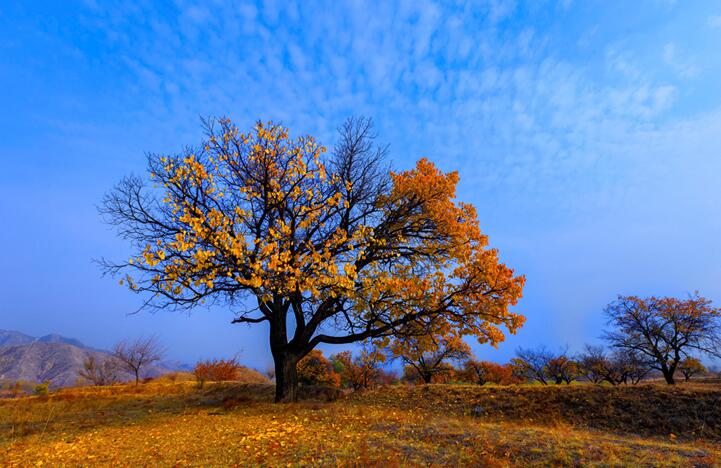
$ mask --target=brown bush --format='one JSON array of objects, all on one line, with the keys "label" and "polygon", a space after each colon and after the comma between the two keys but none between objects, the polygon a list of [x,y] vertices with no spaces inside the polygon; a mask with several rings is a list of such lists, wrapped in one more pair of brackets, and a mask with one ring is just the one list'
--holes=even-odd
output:
[{"label": "brown bush", "polygon": [[[192,373],[201,388],[203,387],[205,382],[215,382],[230,381],[248,383],[269,383],[269,380],[259,372],[241,365],[234,359],[213,359],[211,360],[201,361],[197,363]],[[184,381],[184,373],[178,373],[178,378]]]},{"label": "brown bush", "polygon": [[215,359],[198,362],[195,367],[193,373],[201,388],[206,381],[218,382],[221,381],[232,381],[236,380],[240,372],[241,365],[234,359]]}]

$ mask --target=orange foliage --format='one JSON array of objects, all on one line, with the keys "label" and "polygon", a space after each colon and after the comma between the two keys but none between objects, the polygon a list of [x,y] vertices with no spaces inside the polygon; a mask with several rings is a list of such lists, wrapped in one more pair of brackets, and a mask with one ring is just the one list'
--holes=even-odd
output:
[{"label": "orange foliage", "polygon": [[215,359],[211,360],[203,361],[197,363],[193,371],[197,381],[202,385],[206,381],[231,381],[236,380],[240,372],[242,366],[234,359],[224,360],[226,359]]},{"label": "orange foliage", "polygon": [[[474,206],[456,200],[457,172],[443,173],[428,159],[420,159],[411,170],[387,173],[381,152],[374,151],[369,121],[351,120],[342,128],[339,146],[330,154],[309,135],[291,139],[288,129],[271,122],[259,124],[244,134],[226,118],[208,123],[206,141],[196,149],[177,156],[150,156],[149,167],[157,191],[154,195],[140,179],[128,178],[106,198],[104,211],[121,232],[140,247],[126,263],[105,265],[110,273],[127,272],[124,281],[132,291],[152,294],[151,306],[193,307],[207,300],[232,301],[243,294],[252,295],[259,307],[236,318],[235,323],[268,323],[276,369],[285,368],[319,344],[344,344],[376,338],[386,345],[388,335],[409,336],[420,327],[432,336],[474,336],[479,342],[496,345],[524,324],[524,317],[510,309],[520,299],[525,279],[501,262],[480,228]],[[288,387],[295,379],[282,373],[276,376],[280,399],[296,398]],[[320,332],[332,322],[353,333],[334,335]],[[298,325],[292,338],[284,327],[292,313]]]},{"label": "orange foliage", "polygon": [[508,364],[502,365],[497,363],[486,361],[478,361],[470,359],[464,363],[461,374],[464,380],[482,385],[486,383],[492,383],[502,385],[508,385],[522,383],[523,381],[514,375],[512,366]]},{"label": "orange foliage", "polygon": [[322,351],[318,350],[313,350],[298,362],[297,366],[298,378],[299,382],[304,385],[318,385],[335,387],[339,387],[341,382],[341,376],[333,370],[333,365],[323,355]]},{"label": "orange foliage", "polygon": [[332,362],[335,370],[340,374],[342,385],[356,390],[369,388],[382,383],[388,380],[388,376],[379,366],[386,358],[377,350],[363,350],[355,359],[350,351],[342,352],[332,356]]},{"label": "orange foliage", "polygon": [[679,363],[678,370],[684,375],[685,381],[690,380],[693,376],[706,373],[707,371],[706,367],[697,359],[692,357],[688,357]]},{"label": "orange foliage", "polygon": [[415,370],[420,380],[426,383],[434,382],[439,383],[452,381],[454,377],[454,368],[446,361],[462,361],[470,356],[470,348],[459,335],[451,334],[444,336],[426,335],[419,334],[403,339],[396,339],[391,346],[391,352],[406,364],[404,371],[404,380],[413,381],[411,369]]}]

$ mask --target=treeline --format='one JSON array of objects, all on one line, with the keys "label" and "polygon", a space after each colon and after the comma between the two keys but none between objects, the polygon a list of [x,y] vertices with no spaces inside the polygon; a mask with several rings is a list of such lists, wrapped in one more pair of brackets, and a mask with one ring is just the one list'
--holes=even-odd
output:
[{"label": "treeline", "polygon": [[[431,335],[417,334],[409,337],[397,338],[371,352],[366,351],[355,360],[345,355],[342,360],[334,356],[327,361],[318,350],[299,362],[300,383],[343,385],[353,377],[344,377],[344,369],[377,365],[381,359],[368,360],[368,356],[377,356],[403,362],[403,374],[399,380],[410,383],[444,383],[453,382],[509,384],[531,382],[543,384],[568,384],[578,380],[613,385],[636,384],[650,377],[661,377],[669,384],[674,384],[680,373],[686,381],[707,371],[698,356],[721,357],[721,311],[711,305],[711,301],[695,293],[686,299],[626,296],[620,296],[605,308],[609,329],[602,335],[609,347],[587,345],[583,351],[571,356],[567,350],[553,352],[542,346],[534,348],[519,348],[511,362],[504,364],[474,360],[469,347],[459,334]],[[390,380],[385,374],[381,380]]]},{"label": "treeline", "polygon": [[[451,359],[428,359],[406,364],[401,375],[381,367],[385,359],[378,358],[382,354],[377,351],[370,353],[365,351],[355,357],[348,351],[332,355],[326,358],[320,350],[315,350],[298,363],[299,384],[338,387],[356,390],[367,389],[382,385],[402,383],[409,384],[441,383],[508,385],[530,383],[546,385],[566,385],[578,381],[596,384],[625,385],[634,385],[652,376],[661,376],[647,362],[636,355],[616,351],[609,353],[601,346],[587,345],[582,353],[572,357],[565,351],[553,352],[542,346],[531,349],[520,348],[510,362],[503,364],[475,359],[470,353],[457,354]],[[686,381],[709,372],[697,358],[687,357],[676,367]]]},{"label": "treeline", "polygon": [[[572,355],[566,350],[553,352],[542,346],[534,348],[519,348],[511,362],[504,364],[476,360],[461,334],[450,331],[445,334],[414,333],[408,336],[391,338],[384,341],[368,341],[357,356],[347,351],[325,357],[320,350],[313,350],[297,363],[297,384],[361,389],[398,382],[411,383],[492,383],[502,385],[536,382],[542,384],[568,384],[577,381],[615,385],[636,384],[652,376],[661,376],[668,384],[674,384],[680,373],[686,381],[707,371],[698,356],[721,357],[721,310],[711,306],[711,301],[695,293],[686,299],[626,296],[621,296],[605,308],[609,328],[603,335],[608,347],[587,345],[582,352]],[[160,359],[162,351],[153,338],[117,344],[111,357],[102,361],[89,356],[80,375],[97,386],[118,381],[118,372],[131,373],[139,383],[141,371]],[[207,381],[222,381],[237,380],[247,369],[232,359],[198,362],[193,373],[201,386]],[[384,369],[385,362],[402,362],[402,376]],[[273,370],[266,372],[267,378],[274,379]]]}]

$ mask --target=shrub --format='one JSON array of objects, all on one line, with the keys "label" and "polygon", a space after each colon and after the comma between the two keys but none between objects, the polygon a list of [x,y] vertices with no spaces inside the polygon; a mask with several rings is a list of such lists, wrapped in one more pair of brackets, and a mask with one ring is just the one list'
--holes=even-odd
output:
[{"label": "shrub", "polygon": [[211,381],[215,382],[224,381],[231,381],[236,380],[240,372],[241,365],[234,359],[215,359],[198,362],[195,367],[193,373],[201,389],[206,381]]},{"label": "shrub", "polygon": [[316,385],[336,387],[340,387],[341,378],[339,374],[335,372],[332,364],[323,355],[322,351],[318,350],[313,350],[306,356],[299,361],[297,365],[298,379],[299,383],[305,385]]},{"label": "shrub", "polygon": [[119,378],[120,362],[112,356],[104,357],[100,357],[90,354],[83,361],[83,367],[78,373],[80,378],[96,386],[101,386],[110,385],[118,382]]},{"label": "shrub", "polygon": [[35,385],[34,390],[35,395],[40,396],[47,396],[49,393],[49,382],[45,382],[40,384]]},{"label": "shrub", "polygon": [[382,353],[376,350],[363,350],[359,355],[354,357],[350,351],[345,351],[331,356],[331,361],[334,371],[341,376],[341,386],[357,390],[370,388],[380,384],[380,378],[387,378],[379,367],[381,363],[385,358]]},{"label": "shrub", "polygon": [[462,380],[482,385],[489,383],[501,385],[509,385],[518,383],[522,383],[522,379],[514,376],[512,366],[507,364],[503,365],[497,363],[486,361],[478,361],[470,359],[464,363],[463,370],[459,373]]}]

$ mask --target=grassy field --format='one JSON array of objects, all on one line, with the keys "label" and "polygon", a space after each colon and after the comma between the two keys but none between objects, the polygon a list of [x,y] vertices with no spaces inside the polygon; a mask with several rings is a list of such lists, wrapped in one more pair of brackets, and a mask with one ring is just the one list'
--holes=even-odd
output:
[{"label": "grassy field", "polygon": [[191,382],[168,382],[131,386],[67,389],[46,396],[0,400],[0,466],[113,465],[117,466],[230,465],[367,465],[400,466],[408,465],[561,466],[721,466],[721,388],[714,385],[671,388],[650,385],[638,387],[615,388],[581,385],[566,387],[488,387],[452,386],[388,387],[365,393],[346,396],[334,401],[324,401],[338,396],[330,392],[307,388],[302,404],[272,405],[272,386],[257,384],[214,384],[200,390]]}]

